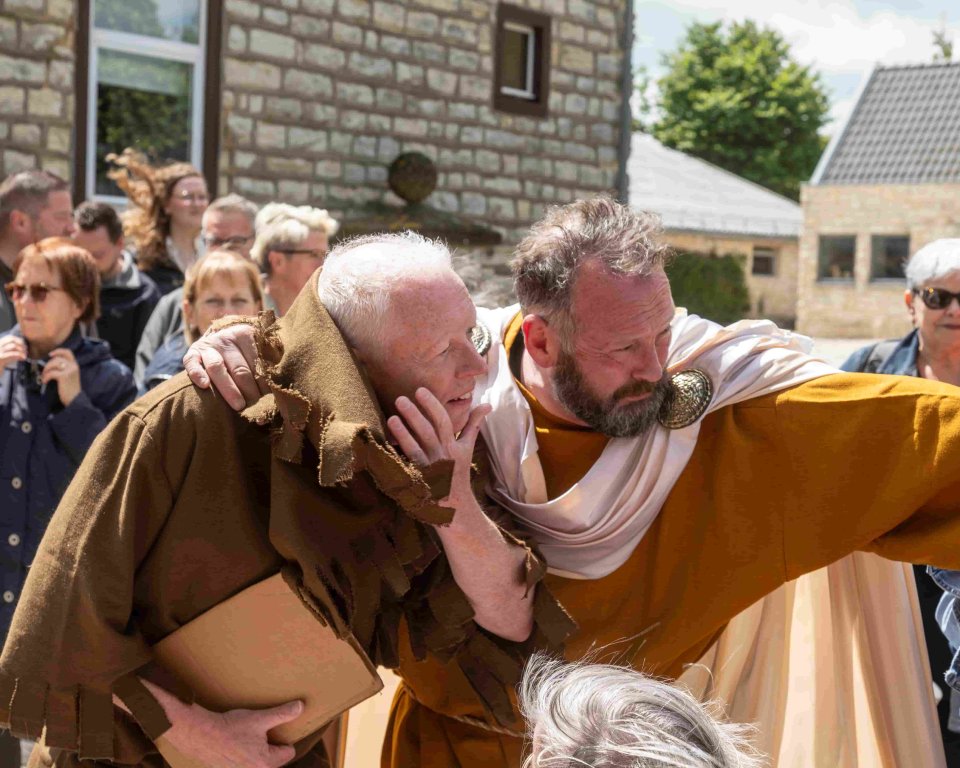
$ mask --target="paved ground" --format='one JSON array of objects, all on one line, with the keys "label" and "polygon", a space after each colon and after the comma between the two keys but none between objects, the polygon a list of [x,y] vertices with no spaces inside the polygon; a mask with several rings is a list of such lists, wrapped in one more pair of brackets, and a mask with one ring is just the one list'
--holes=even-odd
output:
[{"label": "paved ground", "polygon": [[844,339],[814,338],[814,353],[821,357],[831,364],[839,366],[852,352],[867,344],[877,341],[876,339]]}]

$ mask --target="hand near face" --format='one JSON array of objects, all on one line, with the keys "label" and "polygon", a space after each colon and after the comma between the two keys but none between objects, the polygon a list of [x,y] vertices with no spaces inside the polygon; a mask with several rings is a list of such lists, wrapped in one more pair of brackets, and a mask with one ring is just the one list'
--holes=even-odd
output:
[{"label": "hand near face", "polygon": [[455,462],[450,494],[445,501],[447,505],[457,508],[464,498],[473,497],[470,481],[470,472],[474,447],[483,420],[491,410],[490,404],[483,404],[471,410],[466,424],[459,436],[454,433],[450,416],[439,400],[426,388],[420,387],[415,394],[415,402],[404,396],[398,397],[395,404],[398,415],[390,416],[387,425],[403,453],[417,465],[426,466],[440,460],[448,459]]},{"label": "hand near face", "polygon": [[258,401],[265,390],[255,376],[257,354],[253,327],[246,324],[236,324],[204,336],[192,344],[183,360],[186,372],[193,383],[202,390],[212,386],[232,408],[239,411]]},{"label": "hand near face", "polygon": [[16,336],[8,335],[0,339],[0,370],[10,365],[27,359],[27,347],[24,339]]},{"label": "hand near face", "polygon": [[81,391],[80,373],[79,367],[73,354],[69,349],[60,348],[52,351],[41,375],[41,382],[46,385],[53,381],[57,381],[59,398],[64,407],[69,406]]}]

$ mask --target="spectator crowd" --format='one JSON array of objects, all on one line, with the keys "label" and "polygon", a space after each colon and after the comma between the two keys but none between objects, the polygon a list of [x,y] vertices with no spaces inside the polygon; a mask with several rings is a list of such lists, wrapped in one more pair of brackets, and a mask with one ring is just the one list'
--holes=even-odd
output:
[{"label": "spectator crowd", "polygon": [[112,176],[129,201],[122,215],[106,203],[85,201],[74,209],[68,182],[47,171],[28,170],[11,175],[0,184],[0,318],[0,472],[2,477],[0,533],[7,545],[0,560],[0,641],[5,636],[30,563],[51,516],[91,443],[113,417],[139,395],[182,370],[182,358],[188,344],[204,333],[215,320],[229,314],[252,315],[267,307],[282,315],[323,259],[338,224],[324,209],[273,203],[259,211],[254,203],[234,193],[211,201],[203,175],[190,164],[178,163],[156,167],[133,149],[111,159],[115,167]]}]

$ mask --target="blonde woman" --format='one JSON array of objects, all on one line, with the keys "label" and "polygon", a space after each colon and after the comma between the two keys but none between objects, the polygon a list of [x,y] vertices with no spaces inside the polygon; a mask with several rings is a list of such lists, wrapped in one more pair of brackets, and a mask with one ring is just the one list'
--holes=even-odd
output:
[{"label": "blonde woman", "polygon": [[201,256],[202,248],[200,238],[201,220],[210,200],[207,185],[200,171],[188,163],[178,162],[161,166],[151,165],[141,153],[129,148],[120,155],[109,154],[106,159],[117,166],[108,174],[128,197],[132,205],[124,215],[124,229],[135,250],[139,269],[150,276],[164,295],[183,284],[185,272]]},{"label": "blonde woman", "polygon": [[263,293],[257,268],[244,257],[230,251],[216,251],[209,254],[188,269],[184,286],[183,310],[184,328],[160,347],[144,373],[143,390],[149,390],[183,370],[182,359],[189,344],[204,334],[214,321],[227,315],[254,315],[263,308]]}]

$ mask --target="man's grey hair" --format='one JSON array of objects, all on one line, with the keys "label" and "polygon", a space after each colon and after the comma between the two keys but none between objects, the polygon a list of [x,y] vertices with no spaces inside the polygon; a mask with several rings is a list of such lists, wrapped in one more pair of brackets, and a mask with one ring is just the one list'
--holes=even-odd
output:
[{"label": "man's grey hair", "polygon": [[960,273],[960,238],[940,239],[926,245],[916,252],[907,262],[905,266],[905,272],[908,289],[913,290],[921,288],[931,281],[943,278],[952,273]]},{"label": "man's grey hair", "polygon": [[398,233],[379,234],[356,237],[338,244],[328,255],[320,274],[318,288],[320,299],[344,336],[353,347],[372,351],[383,345],[372,342],[389,331],[383,321],[390,307],[391,295],[401,280],[447,273],[454,277],[449,249],[440,241],[429,239],[411,231]]},{"label": "man's grey hair", "polygon": [[269,203],[257,214],[255,222],[256,239],[251,249],[251,257],[260,267],[262,272],[269,275],[271,271],[268,255],[271,251],[285,249],[298,248],[309,237],[311,231],[324,232],[329,239],[338,231],[339,223],[326,210],[309,206],[294,206],[282,203]]},{"label": "man's grey hair", "polygon": [[204,212],[203,217],[203,222],[205,223],[209,214],[217,212],[242,214],[248,218],[252,228],[259,210],[258,206],[253,202],[238,194],[233,193],[220,197],[212,201]]},{"label": "man's grey hair", "polygon": [[749,727],[720,721],[688,692],[628,668],[613,665],[563,662],[536,653],[527,664],[519,692],[520,707],[533,742],[532,751],[524,763],[525,768],[757,768],[765,763],[748,741]]},{"label": "man's grey hair", "polygon": [[596,259],[611,274],[621,276],[647,276],[663,269],[671,250],[660,238],[660,219],[656,215],[634,210],[607,197],[602,196],[550,209],[519,244],[512,264],[515,290],[524,313],[537,313],[558,325],[562,336],[568,337],[573,328],[572,296],[580,266]]}]

